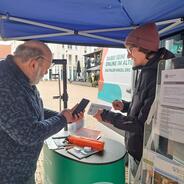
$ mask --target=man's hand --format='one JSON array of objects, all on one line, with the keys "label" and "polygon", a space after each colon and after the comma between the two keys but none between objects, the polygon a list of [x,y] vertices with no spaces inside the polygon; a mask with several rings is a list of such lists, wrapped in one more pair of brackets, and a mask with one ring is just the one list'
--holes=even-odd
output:
[{"label": "man's hand", "polygon": [[116,100],[112,102],[112,105],[115,110],[119,110],[122,111],[124,107],[124,106],[123,102],[119,100]]},{"label": "man's hand", "polygon": [[66,109],[61,112],[61,116],[62,115],[66,118],[67,122],[68,123],[77,122],[83,119],[84,117],[84,112],[81,112],[73,116],[72,113],[77,106],[79,104],[75,105],[72,109]]},{"label": "man's hand", "polygon": [[102,122],[103,121],[101,115],[103,111],[103,109],[99,109],[93,117],[97,119],[97,121]]}]

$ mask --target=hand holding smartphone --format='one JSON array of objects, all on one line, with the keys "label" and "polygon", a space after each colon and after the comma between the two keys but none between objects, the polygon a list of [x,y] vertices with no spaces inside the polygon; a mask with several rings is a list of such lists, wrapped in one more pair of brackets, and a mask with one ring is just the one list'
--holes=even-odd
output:
[{"label": "hand holding smartphone", "polygon": [[79,113],[84,111],[89,102],[89,101],[90,100],[83,98],[77,106],[72,113],[73,117],[74,116],[78,114],[79,114]]}]

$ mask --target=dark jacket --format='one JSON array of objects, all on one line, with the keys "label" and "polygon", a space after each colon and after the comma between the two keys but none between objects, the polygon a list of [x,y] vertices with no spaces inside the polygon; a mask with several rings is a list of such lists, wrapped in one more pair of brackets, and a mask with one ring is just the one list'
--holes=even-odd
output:
[{"label": "dark jacket", "polygon": [[31,86],[28,79],[20,69],[16,65],[13,60],[13,56],[8,56],[6,60],[0,62],[0,183],[5,184],[25,184],[28,179],[33,175],[36,169],[36,163],[41,149],[43,144],[43,141],[63,128],[66,124],[66,120],[64,116],[57,115],[57,113],[52,111],[44,110],[39,94],[35,86]]},{"label": "dark jacket", "polygon": [[110,122],[116,127],[120,129],[125,130],[125,143],[127,150],[136,160],[140,161],[140,160],[142,156],[143,142],[144,126],[145,121],[147,120],[148,114],[155,97],[156,86],[157,72],[158,61],[162,59],[167,59],[172,58],[175,56],[173,54],[164,48],[162,48],[156,53],[152,59],[150,59],[146,65],[137,67],[133,69],[140,69],[141,71],[139,75],[138,79],[135,85],[135,88],[133,96],[132,101],[131,103],[123,101],[124,103],[124,112],[127,112],[127,116],[123,116],[122,114],[118,113],[116,113],[104,110],[101,116],[104,121],[108,121]]}]

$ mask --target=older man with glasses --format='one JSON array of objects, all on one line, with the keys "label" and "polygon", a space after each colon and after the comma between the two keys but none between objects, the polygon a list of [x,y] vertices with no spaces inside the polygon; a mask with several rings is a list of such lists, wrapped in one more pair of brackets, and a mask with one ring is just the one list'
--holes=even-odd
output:
[{"label": "older man with glasses", "polygon": [[80,113],[74,117],[72,115],[72,110],[68,109],[61,112],[56,112],[44,109],[42,101],[35,85],[38,83],[47,72],[52,62],[52,53],[46,44],[38,41],[28,41],[18,46],[15,51],[14,55],[9,55],[5,60],[0,62],[0,137],[0,183],[5,184],[31,184],[35,183],[34,176],[36,165],[44,140],[61,130],[68,123],[77,121],[83,118],[83,113]]}]

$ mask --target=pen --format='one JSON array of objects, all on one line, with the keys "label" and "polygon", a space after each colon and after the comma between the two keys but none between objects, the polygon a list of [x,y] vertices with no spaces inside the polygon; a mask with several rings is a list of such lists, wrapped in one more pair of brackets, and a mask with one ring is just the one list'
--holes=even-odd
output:
[{"label": "pen", "polygon": [[96,140],[99,140],[101,137],[102,136],[98,136]]}]

